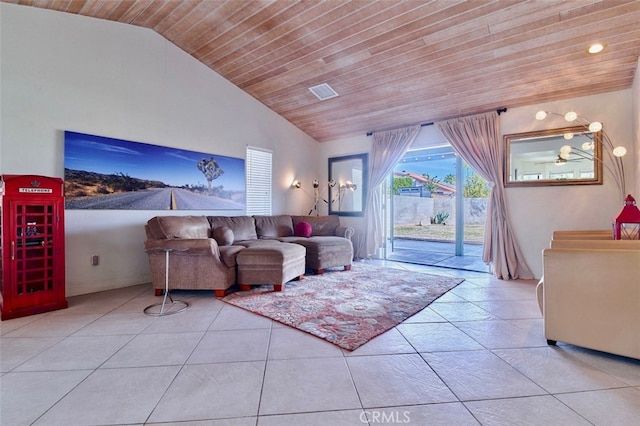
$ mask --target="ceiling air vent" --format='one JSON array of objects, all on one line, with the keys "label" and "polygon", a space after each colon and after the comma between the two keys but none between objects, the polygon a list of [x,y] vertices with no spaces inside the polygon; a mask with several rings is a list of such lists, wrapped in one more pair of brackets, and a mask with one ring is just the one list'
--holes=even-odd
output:
[{"label": "ceiling air vent", "polygon": [[339,96],[337,92],[333,89],[326,83],[322,83],[324,84],[316,85],[308,89],[319,99],[324,100]]}]

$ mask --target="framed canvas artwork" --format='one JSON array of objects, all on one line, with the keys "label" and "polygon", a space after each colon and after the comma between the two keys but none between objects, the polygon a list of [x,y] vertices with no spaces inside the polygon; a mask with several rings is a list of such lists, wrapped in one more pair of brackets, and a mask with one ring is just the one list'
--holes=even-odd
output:
[{"label": "framed canvas artwork", "polygon": [[245,210],[245,159],[186,150],[74,132],[64,131],[65,205],[67,209],[196,210]]}]

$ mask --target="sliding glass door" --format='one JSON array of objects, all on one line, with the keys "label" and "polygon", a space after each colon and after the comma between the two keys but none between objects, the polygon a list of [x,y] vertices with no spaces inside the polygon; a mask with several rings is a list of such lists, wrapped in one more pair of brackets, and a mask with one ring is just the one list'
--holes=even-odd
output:
[{"label": "sliding glass door", "polygon": [[422,131],[413,147],[408,151],[397,165],[388,180],[385,197],[385,208],[387,240],[385,255],[386,259],[440,266],[456,267],[465,261],[454,257],[481,256],[488,191],[487,184],[457,156],[452,148],[431,125],[429,131]]}]

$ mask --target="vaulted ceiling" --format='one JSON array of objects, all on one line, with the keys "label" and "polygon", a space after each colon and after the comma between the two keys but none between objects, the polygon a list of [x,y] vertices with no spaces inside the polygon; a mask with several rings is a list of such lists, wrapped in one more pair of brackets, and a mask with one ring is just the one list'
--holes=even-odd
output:
[{"label": "vaulted ceiling", "polygon": [[[511,107],[630,88],[640,53],[640,1],[608,0],[468,1],[446,0],[423,1],[415,0],[179,0],[3,0],[10,2],[126,23],[152,29],[203,63],[319,141],[326,141],[382,129],[435,120],[505,107]],[[308,88],[326,82],[340,95],[321,102]],[[585,52],[589,44],[596,41],[605,43],[605,51],[593,56]]]}]

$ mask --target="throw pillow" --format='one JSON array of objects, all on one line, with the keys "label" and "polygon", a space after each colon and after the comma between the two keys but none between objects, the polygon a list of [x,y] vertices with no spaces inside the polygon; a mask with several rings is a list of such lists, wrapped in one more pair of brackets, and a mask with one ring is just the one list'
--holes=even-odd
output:
[{"label": "throw pillow", "polygon": [[312,228],[310,224],[307,222],[298,222],[294,228],[294,235],[298,237],[303,237],[307,238],[311,236],[312,232]]},{"label": "throw pillow", "polygon": [[221,226],[223,227],[218,227],[214,229],[213,236],[219,246],[229,246],[233,244],[234,240],[234,234],[232,230],[225,226]]}]

